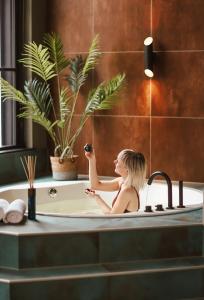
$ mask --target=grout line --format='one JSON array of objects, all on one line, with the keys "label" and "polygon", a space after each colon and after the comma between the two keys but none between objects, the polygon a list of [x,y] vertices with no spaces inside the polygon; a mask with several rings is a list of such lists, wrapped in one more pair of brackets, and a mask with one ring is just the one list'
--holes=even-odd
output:
[{"label": "grout line", "polygon": [[[154,48],[154,52],[157,53],[200,53],[204,52],[204,50],[192,50],[188,49],[184,50],[155,50]],[[101,51],[102,54],[123,54],[134,53],[132,54],[142,53],[145,51],[141,50],[134,50],[130,51],[126,50],[128,51]],[[69,55],[84,54],[88,54],[88,52],[86,51],[77,51],[73,52],[65,51],[65,55]]]},{"label": "grout line", "polygon": [[153,16],[152,11],[153,7],[152,0],[151,0],[150,7],[150,32],[152,37],[152,31],[153,27],[152,24],[153,26],[152,22],[152,18]]},{"label": "grout line", "polygon": [[[93,13],[92,20],[92,33],[94,37],[95,34],[95,3],[94,1],[96,0],[92,0],[92,15]],[[91,131],[92,129],[91,136],[92,141],[91,139],[91,141],[94,146],[95,134],[94,135],[95,130],[95,122],[94,113],[92,116],[92,126]],[[92,71],[92,89],[94,85],[94,74]]]},{"label": "grout line", "polygon": [[94,115],[92,119],[93,124],[92,129],[92,142],[95,148],[95,142],[94,144],[95,138],[95,120]]},{"label": "grout line", "polygon": [[136,118],[134,117],[141,118],[149,118],[149,116],[136,116],[132,115],[134,116],[124,115],[96,115],[98,114],[94,115],[94,117],[114,117],[118,118],[125,117]]},{"label": "grout line", "polygon": [[183,53],[188,52],[199,52],[197,53],[202,52],[204,52],[204,50],[200,49],[193,49],[195,50],[191,49],[187,49],[179,50],[180,49],[174,50],[155,50],[154,48],[154,52],[160,53],[161,51],[161,53],[164,52],[164,53],[168,52],[172,53],[170,52],[178,52],[178,53],[182,52],[180,53],[185,52]]},{"label": "grout line", "polygon": [[[149,170],[151,175],[152,171],[152,81],[150,78],[150,96],[149,94],[150,98],[149,100],[150,102],[150,116],[149,120],[150,124],[149,123],[150,133],[150,138],[149,155],[149,164],[150,168]],[[152,0],[151,0],[150,9],[150,29],[151,35],[152,37],[153,27],[153,5]]]},{"label": "grout line", "polygon": [[195,119],[196,121],[196,119],[200,120],[204,120],[204,117],[184,117],[180,116],[182,117],[178,116],[177,117],[175,116],[152,116],[152,118],[156,118],[154,119],[158,118],[165,119]]},{"label": "grout line", "polygon": [[92,37],[94,37],[95,33],[95,13],[94,4],[94,0],[92,0],[92,8],[91,6],[92,12]]},{"label": "grout line", "polygon": [[[126,50],[128,51],[99,51],[103,54],[119,54],[134,53],[142,53],[145,51],[141,50],[136,50],[130,51]],[[72,52],[67,51],[63,52],[67,55],[83,54],[88,54],[88,52],[86,51],[76,51]],[[95,31],[94,32],[95,34]]]},{"label": "grout line", "polygon": [[[151,113],[151,103],[150,105],[150,113],[149,117],[148,115],[109,115],[111,114],[105,115],[98,115],[96,114],[92,116],[95,117],[101,117],[105,118],[105,117],[122,118],[120,117],[127,118],[150,118],[151,116],[151,119],[176,119],[181,120],[179,119],[184,119],[189,120],[187,119],[198,120],[204,120],[204,117],[188,117],[172,116],[152,116]],[[80,114],[74,114],[75,117],[79,117],[82,115]]]},{"label": "grout line", "polygon": [[150,175],[152,172],[152,81],[150,78],[150,101],[149,99],[150,103],[150,117],[149,122],[150,120],[150,126],[149,124],[150,128],[150,154],[149,152],[150,158],[149,157],[150,163],[149,161],[150,165]]}]

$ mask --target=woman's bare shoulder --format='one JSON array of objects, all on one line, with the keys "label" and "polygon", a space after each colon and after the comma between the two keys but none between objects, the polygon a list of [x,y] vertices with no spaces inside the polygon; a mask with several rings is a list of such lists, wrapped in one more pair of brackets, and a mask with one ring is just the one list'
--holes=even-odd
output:
[{"label": "woman's bare shoulder", "polygon": [[125,185],[122,186],[122,191],[127,194],[135,194],[135,189],[133,187],[129,187]]}]

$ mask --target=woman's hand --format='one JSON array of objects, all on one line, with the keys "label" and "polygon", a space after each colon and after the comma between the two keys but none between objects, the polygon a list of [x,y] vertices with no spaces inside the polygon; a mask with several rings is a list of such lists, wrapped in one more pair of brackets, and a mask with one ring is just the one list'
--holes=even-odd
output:
[{"label": "woman's hand", "polygon": [[92,147],[92,151],[90,152],[85,151],[85,155],[88,160],[95,160],[95,152],[93,148]]},{"label": "woman's hand", "polygon": [[98,196],[95,192],[94,190],[87,188],[86,190],[85,188],[85,193],[89,196],[93,197],[93,198],[97,196]]},{"label": "woman's hand", "polygon": [[100,195],[95,193],[95,190],[94,190],[87,188],[85,191],[85,192],[88,196],[92,197],[101,208],[104,213],[110,213],[111,208],[107,205],[105,201],[102,199]]},{"label": "woman's hand", "polygon": [[101,205],[101,202],[104,202],[101,198],[99,194],[96,194],[94,190],[87,188],[85,191],[86,194],[92,198],[95,199],[98,204]]}]

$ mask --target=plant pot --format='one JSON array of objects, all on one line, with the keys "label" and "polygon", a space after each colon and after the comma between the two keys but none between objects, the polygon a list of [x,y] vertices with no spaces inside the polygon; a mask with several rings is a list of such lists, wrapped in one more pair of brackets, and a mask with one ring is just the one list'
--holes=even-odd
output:
[{"label": "plant pot", "polygon": [[59,157],[50,157],[53,179],[58,180],[76,180],[78,176],[77,169],[77,163],[78,155],[73,155],[73,156],[69,158],[65,158],[62,160],[61,161]]}]

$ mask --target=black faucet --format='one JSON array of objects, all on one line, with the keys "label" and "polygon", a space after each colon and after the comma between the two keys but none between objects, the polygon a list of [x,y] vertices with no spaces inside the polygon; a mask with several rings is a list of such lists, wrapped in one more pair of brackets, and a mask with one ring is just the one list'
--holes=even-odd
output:
[{"label": "black faucet", "polygon": [[179,206],[178,204],[177,208],[185,208],[185,206],[183,204],[183,181],[180,180],[179,183]]},{"label": "black faucet", "polygon": [[151,185],[153,181],[153,180],[156,176],[160,176],[164,177],[167,183],[168,189],[168,205],[167,209],[174,209],[174,207],[172,205],[172,183],[170,178],[165,172],[161,171],[157,171],[153,173],[152,174],[149,178],[147,182],[148,185]]}]

